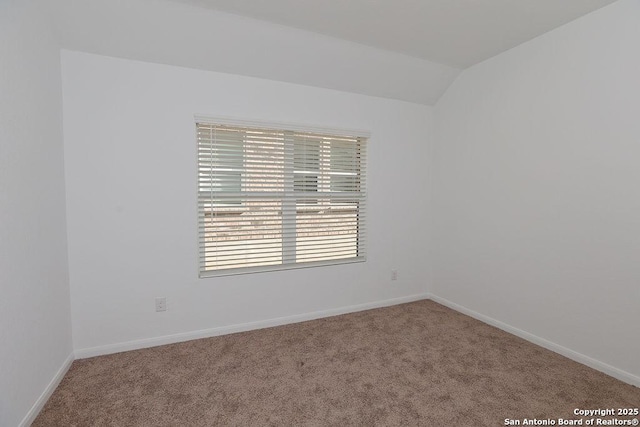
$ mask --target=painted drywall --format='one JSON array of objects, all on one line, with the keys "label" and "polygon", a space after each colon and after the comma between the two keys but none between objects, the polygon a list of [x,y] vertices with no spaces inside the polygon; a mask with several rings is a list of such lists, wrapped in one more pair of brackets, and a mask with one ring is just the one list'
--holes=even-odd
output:
[{"label": "painted drywall", "polygon": [[[426,237],[424,223],[428,208],[424,190],[429,186],[424,161],[429,135],[431,107],[386,99],[246,77],[113,58],[63,50],[62,62],[69,255],[74,346],[82,355],[102,352],[86,350],[129,342],[322,311],[420,294],[427,288],[423,278]],[[371,131],[372,136],[368,148],[368,253],[366,263],[213,278],[197,278],[196,148],[194,114]],[[155,313],[154,297],[167,297],[168,312]],[[391,281],[391,269],[398,269],[398,281]]]},{"label": "painted drywall", "polygon": [[270,79],[433,105],[459,73],[459,69],[433,62],[305,31],[168,0],[47,0],[51,6],[51,11],[62,46],[67,49],[104,55]]},{"label": "painted drywall", "polygon": [[638,53],[640,1],[622,0],[463,72],[437,105],[434,114],[437,136],[432,150],[433,178],[433,293],[442,298],[612,366],[640,378],[640,262],[640,194],[638,190],[640,147],[640,57]]},{"label": "painted drywall", "polygon": [[52,40],[47,21],[34,1],[13,0],[0,2],[0,295],[0,426],[16,426],[23,420],[72,353],[66,238],[60,66],[59,48]]}]

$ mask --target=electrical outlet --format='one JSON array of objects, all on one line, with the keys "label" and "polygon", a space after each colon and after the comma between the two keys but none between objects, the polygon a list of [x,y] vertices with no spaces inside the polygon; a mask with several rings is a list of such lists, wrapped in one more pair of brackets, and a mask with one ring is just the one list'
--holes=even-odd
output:
[{"label": "electrical outlet", "polygon": [[166,298],[164,297],[157,297],[155,300],[156,308],[156,312],[160,312],[168,310],[167,309]]},{"label": "electrical outlet", "polygon": [[398,270],[394,269],[391,272],[391,280],[393,281],[397,280],[398,274]]}]

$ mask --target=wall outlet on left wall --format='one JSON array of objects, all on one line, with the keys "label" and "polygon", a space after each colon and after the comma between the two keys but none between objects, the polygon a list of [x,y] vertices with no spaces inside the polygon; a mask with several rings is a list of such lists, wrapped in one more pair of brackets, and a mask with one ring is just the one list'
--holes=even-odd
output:
[{"label": "wall outlet on left wall", "polygon": [[166,297],[156,297],[155,301],[156,307],[156,312],[166,311],[167,309]]}]

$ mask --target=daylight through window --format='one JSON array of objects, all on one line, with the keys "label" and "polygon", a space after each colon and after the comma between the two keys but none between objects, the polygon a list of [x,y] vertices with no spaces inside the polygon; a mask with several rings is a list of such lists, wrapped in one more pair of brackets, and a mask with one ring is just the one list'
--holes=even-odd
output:
[{"label": "daylight through window", "polygon": [[198,163],[199,265],[201,277],[218,274],[268,270],[359,261],[365,260],[365,212],[366,190],[365,184],[366,138],[361,136],[341,135],[201,123],[197,123]]}]

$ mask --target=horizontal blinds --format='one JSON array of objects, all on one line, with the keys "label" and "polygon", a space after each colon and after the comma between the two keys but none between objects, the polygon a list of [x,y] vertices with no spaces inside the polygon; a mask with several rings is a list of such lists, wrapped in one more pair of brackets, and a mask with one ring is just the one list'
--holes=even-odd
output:
[{"label": "horizontal blinds", "polygon": [[364,259],[366,242],[366,181],[366,137],[326,135],[320,133],[266,129],[197,123],[198,154],[199,258],[201,275],[229,270],[279,266],[295,266]]}]

